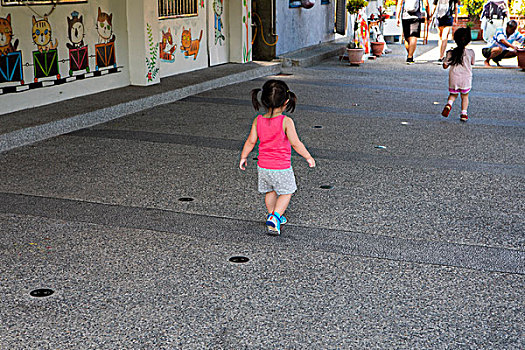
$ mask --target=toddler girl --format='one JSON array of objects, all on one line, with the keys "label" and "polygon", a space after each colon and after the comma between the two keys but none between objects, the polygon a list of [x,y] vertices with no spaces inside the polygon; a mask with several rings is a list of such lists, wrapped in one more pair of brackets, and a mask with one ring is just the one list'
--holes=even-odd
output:
[{"label": "toddler girl", "polygon": [[472,85],[472,66],[475,62],[475,54],[473,50],[465,48],[471,42],[471,36],[470,29],[466,28],[458,28],[455,32],[453,37],[458,47],[448,51],[445,59],[443,63],[443,69],[450,67],[449,74],[449,90],[450,94],[447,103],[442,112],[442,116],[448,117],[453,103],[460,92],[461,95],[461,109],[460,120],[464,122],[468,121],[468,115],[467,111],[469,102],[468,95]]},{"label": "toddler girl", "polygon": [[265,194],[265,202],[268,212],[266,224],[270,233],[276,235],[280,235],[280,226],[287,222],[284,213],[291,199],[292,195],[297,189],[293,170],[291,164],[291,146],[299,154],[306,159],[310,167],[315,167],[315,161],[299,139],[292,118],[282,115],[283,111],[290,112],[294,111],[297,99],[295,94],[289,90],[287,85],[282,80],[269,80],[263,85],[260,103],[257,96],[261,89],[255,89],[251,91],[253,107],[258,111],[261,103],[266,109],[266,113],[258,115],[253,121],[250,133],[242,150],[239,166],[241,170],[245,170],[248,156],[259,139],[258,170],[258,191]]}]

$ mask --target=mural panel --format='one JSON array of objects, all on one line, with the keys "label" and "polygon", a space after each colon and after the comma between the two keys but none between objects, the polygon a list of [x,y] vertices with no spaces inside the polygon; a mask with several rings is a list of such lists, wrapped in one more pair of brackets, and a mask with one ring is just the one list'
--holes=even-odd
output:
[{"label": "mural panel", "polygon": [[[10,13],[4,18],[0,18],[0,84],[0,94],[19,92],[37,88],[73,82],[82,79],[120,72],[116,59],[115,36],[112,23],[113,15],[105,12],[99,7],[96,15],[92,17],[96,25],[96,31],[98,39],[94,46],[93,55],[89,54],[90,50],[85,40],[86,35],[85,16],[75,11],[65,18],[67,33],[68,41],[61,50],[53,29],[57,24],[52,21],[46,15],[41,18],[32,15],[31,37],[32,43],[37,49],[31,52],[32,62],[23,62],[22,51],[17,51],[19,40],[14,39]],[[33,76],[29,83],[24,82],[24,73]],[[90,62],[94,62],[95,70],[91,73]],[[66,72],[64,78],[61,73],[61,69]]]}]

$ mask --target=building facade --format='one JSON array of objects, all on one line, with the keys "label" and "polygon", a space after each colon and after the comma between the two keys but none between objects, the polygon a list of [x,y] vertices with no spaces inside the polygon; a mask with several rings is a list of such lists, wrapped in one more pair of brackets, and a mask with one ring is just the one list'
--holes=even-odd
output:
[{"label": "building facade", "polygon": [[251,3],[243,0],[113,0],[55,1],[1,0],[0,15],[0,114],[28,108],[130,85],[146,86],[158,83],[161,78],[229,62],[251,62]]},{"label": "building facade", "polygon": [[[281,54],[335,39],[334,14],[336,0],[298,1],[276,0],[0,0],[0,115],[11,112],[131,85],[146,86],[158,83],[163,78],[229,62],[243,63],[258,59],[272,59]],[[253,55],[255,50],[271,48],[268,55]]]}]

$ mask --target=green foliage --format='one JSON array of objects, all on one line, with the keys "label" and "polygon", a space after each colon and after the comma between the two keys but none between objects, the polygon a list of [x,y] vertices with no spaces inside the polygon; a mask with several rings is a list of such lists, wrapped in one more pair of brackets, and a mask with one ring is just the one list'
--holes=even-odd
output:
[{"label": "green foliage", "polygon": [[347,3],[347,9],[350,14],[357,14],[360,10],[368,5],[368,2],[365,0],[348,0]]},{"label": "green foliage", "polygon": [[466,6],[466,8],[468,15],[470,19],[479,19],[480,16],[482,12],[484,3],[485,3],[485,0],[462,0],[462,4]]},{"label": "green foliage", "polygon": [[146,77],[149,81],[153,81],[156,77],[159,72],[159,67],[157,67],[158,46],[155,42],[153,36],[152,28],[148,22],[147,27],[148,38],[150,49],[150,58],[146,57],[145,59],[148,70]]}]

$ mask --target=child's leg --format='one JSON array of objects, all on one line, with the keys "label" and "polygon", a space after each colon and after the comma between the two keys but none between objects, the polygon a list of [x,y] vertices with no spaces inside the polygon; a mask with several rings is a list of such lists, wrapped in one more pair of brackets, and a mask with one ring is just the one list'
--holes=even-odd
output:
[{"label": "child's leg", "polygon": [[450,93],[448,98],[448,102],[447,103],[451,105],[452,105],[458,96],[458,94],[456,93]]},{"label": "child's leg", "polygon": [[272,192],[267,192],[265,196],[265,203],[269,214],[271,214],[274,212],[277,200],[277,193],[274,191],[270,191]]},{"label": "child's leg", "polygon": [[462,93],[461,96],[461,104],[462,114],[467,114],[467,111],[469,103],[469,94],[467,93]]},{"label": "child's leg", "polygon": [[444,108],[442,112],[442,116],[447,117],[449,115],[452,105],[457,97],[459,95],[456,93],[452,93],[452,91],[449,95],[447,103]]},{"label": "child's leg", "polygon": [[466,122],[468,119],[468,115],[467,111],[469,102],[468,93],[462,93],[461,96],[462,101],[461,103],[462,109],[460,117],[460,119],[462,122]]},{"label": "child's leg", "polygon": [[290,202],[292,195],[293,194],[284,194],[279,196],[278,195],[274,210],[274,213],[276,213],[282,216],[286,210]]}]

